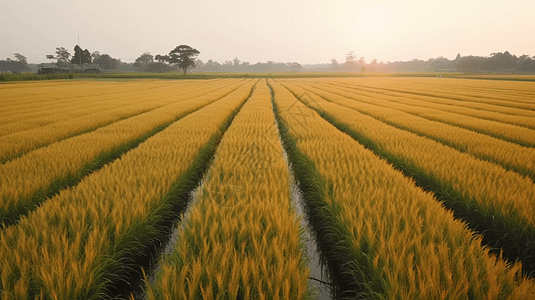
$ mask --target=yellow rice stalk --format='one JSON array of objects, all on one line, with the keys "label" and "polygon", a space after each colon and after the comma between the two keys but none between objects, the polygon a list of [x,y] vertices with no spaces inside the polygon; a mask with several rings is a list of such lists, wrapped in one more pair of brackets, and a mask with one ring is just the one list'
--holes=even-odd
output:
[{"label": "yellow rice stalk", "polygon": [[[311,173],[300,179],[314,178],[322,199],[318,215],[322,217],[330,234],[338,232],[337,240],[327,240],[333,247],[333,251],[343,262],[342,267],[345,274],[354,280],[355,285],[363,298],[407,299],[532,299],[535,294],[535,283],[520,278],[520,264],[509,266],[489,255],[487,250],[480,247],[481,238],[472,234],[462,222],[455,220],[451,212],[447,211],[429,194],[414,186],[412,182],[347,135],[343,134],[312,110],[296,100],[293,94],[277,83],[270,80],[275,96],[275,103],[282,122],[287,129],[288,140],[294,140],[290,153],[292,163],[305,159]],[[321,106],[335,105],[321,102]],[[299,114],[307,117],[294,117]]]},{"label": "yellow rice stalk", "polygon": [[380,80],[374,80],[358,81],[354,79],[344,79],[340,81],[347,83],[352,86],[356,85],[363,90],[407,97],[440,103],[455,103],[456,106],[472,107],[478,109],[484,107],[492,111],[515,112],[519,112],[523,115],[528,116],[534,116],[535,105],[528,97],[534,93],[534,83],[526,82],[498,82],[455,79],[419,78],[387,78]]},{"label": "yellow rice stalk", "polygon": [[291,204],[289,186],[289,173],[285,164],[271,106],[270,93],[266,84],[264,80],[257,84],[254,93],[237,115],[221,141],[203,187],[178,229],[178,240],[173,253],[161,263],[162,269],[155,283],[148,287],[152,299],[237,299],[303,299],[307,294],[309,269],[305,265],[304,252],[300,242],[299,221]]},{"label": "yellow rice stalk", "polygon": [[113,89],[110,89],[112,99],[107,99],[106,104],[91,108],[86,104],[81,104],[82,108],[77,111],[73,108],[63,113],[58,113],[56,108],[42,107],[38,113],[42,116],[38,118],[32,118],[24,114],[14,113],[12,117],[25,122],[11,123],[5,124],[4,129],[21,129],[20,126],[33,126],[33,128],[25,128],[21,131],[11,133],[0,137],[0,163],[20,156],[34,149],[75,135],[84,133],[120,120],[130,117],[187,99],[193,98],[207,94],[223,87],[225,85],[218,85],[211,87],[202,84],[198,87],[182,91],[173,85],[157,90],[148,86],[146,91],[127,92],[120,95],[113,95]]},{"label": "yellow rice stalk", "polygon": [[[362,89],[369,91],[361,94],[367,95],[373,98],[387,99],[397,102],[439,110],[482,119],[500,122],[535,129],[535,105],[526,103],[522,103],[523,108],[516,108],[505,106],[505,104],[518,105],[517,102],[512,102],[500,103],[496,105],[484,103],[465,101],[461,99],[449,99],[446,92],[441,92],[433,97],[419,95],[420,92],[416,89],[411,93],[412,89],[405,92],[395,92],[395,89],[385,91],[381,90],[368,89],[364,87],[358,87],[360,93]],[[355,92],[354,86],[350,85],[343,85],[333,82],[332,87],[349,92]],[[479,97],[483,99],[489,96],[486,92],[479,92]],[[435,92],[437,88],[433,86],[428,89]],[[455,98],[460,96],[451,96]]]},{"label": "yellow rice stalk", "polygon": [[361,91],[355,92],[349,92],[342,89],[337,89],[336,94],[362,102],[398,110],[425,118],[431,120],[443,122],[448,124],[465,128],[471,130],[489,135],[525,146],[531,147],[535,147],[535,130],[524,127],[488,120],[481,119],[469,116],[449,112],[433,108],[437,104],[426,104],[421,101],[412,100],[405,97],[393,97],[385,95],[374,95],[373,98],[368,95],[359,95]]},{"label": "yellow rice stalk", "polygon": [[148,132],[160,126],[165,125],[191,112],[217,100],[227,95],[245,83],[240,80],[236,80],[230,86],[225,86],[214,92],[202,96],[172,104],[98,129],[89,133],[73,137],[34,151],[20,158],[0,165],[0,212],[1,220],[15,218],[37,204],[52,189],[58,189],[57,182],[66,180],[91,167],[89,164],[100,158],[104,159],[108,153],[124,144],[141,137]]},{"label": "yellow rice stalk", "polygon": [[[17,120],[14,115],[25,115],[24,119],[30,119],[39,117],[44,108],[48,108],[53,109],[52,113],[57,114],[71,111],[84,106],[90,107],[101,102],[100,99],[109,101],[115,97],[120,96],[125,93],[145,94],[149,89],[155,91],[173,86],[178,89],[189,89],[199,85],[198,80],[183,80],[174,82],[150,80],[137,80],[133,81],[116,82],[110,81],[105,82],[95,81],[56,81],[34,82],[19,82],[0,85],[0,93],[3,96],[0,102],[0,124],[8,123],[14,120],[19,121],[24,120]],[[229,80],[205,80],[206,84],[219,83]]]},{"label": "yellow rice stalk", "polygon": [[[147,88],[159,90],[160,89],[165,89],[165,85],[149,81],[127,82],[122,83],[112,82],[80,82],[74,85],[70,82],[49,82],[45,85],[35,82],[30,83],[22,82],[15,83],[11,85],[4,85],[0,86],[0,93],[2,96],[0,103],[0,125],[5,125],[8,123],[22,123],[36,121],[40,124],[47,124],[56,120],[46,118],[51,115],[56,115],[61,119],[62,114],[70,114],[84,107],[90,109],[108,102],[112,102],[113,98],[125,93],[143,94],[147,92]],[[45,116],[43,113],[44,109],[49,111]],[[180,87],[186,87],[186,85],[180,85]]]},{"label": "yellow rice stalk", "polygon": [[[445,185],[449,185],[460,194],[472,199],[483,207],[522,222],[528,226],[535,226],[535,186],[532,181],[514,172],[508,172],[504,169],[494,164],[480,160],[434,141],[391,126],[351,109],[329,102],[318,96],[309,92],[308,97],[300,97],[305,102],[318,107],[338,121],[347,125],[358,133],[374,142],[381,150],[405,161],[409,161],[416,167],[436,178]],[[303,90],[296,86],[285,85],[296,94],[302,94]]]},{"label": "yellow rice stalk", "polygon": [[174,200],[168,193],[192,164],[200,153],[218,133],[220,128],[229,117],[249,96],[254,82],[248,82],[221,100],[208,105],[196,112],[188,115],[152,137],[114,162],[87,177],[72,189],[63,191],[26,217],[22,218],[18,224],[7,228],[0,232],[0,289],[5,299],[97,299],[103,298],[109,279],[113,283],[128,270],[128,260],[143,250],[145,245],[159,237],[153,236],[159,214],[168,214]]},{"label": "yellow rice stalk", "polygon": [[302,85],[295,81],[281,81],[283,85],[294,84],[319,96],[331,102],[353,109],[396,127],[424,136],[429,137],[445,144],[453,146],[457,150],[471,154],[477,157],[503,166],[507,169],[512,169],[535,180],[535,149],[522,146],[468,130],[443,123],[430,120],[392,109],[352,100],[336,94],[335,88],[318,88],[314,85]]}]

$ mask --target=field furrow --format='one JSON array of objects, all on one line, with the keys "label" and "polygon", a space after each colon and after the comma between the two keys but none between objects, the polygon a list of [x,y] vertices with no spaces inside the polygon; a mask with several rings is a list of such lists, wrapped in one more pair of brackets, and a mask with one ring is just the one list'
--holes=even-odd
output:
[{"label": "field furrow", "polygon": [[255,91],[237,115],[222,139],[200,191],[179,226],[177,240],[172,254],[162,260],[156,282],[148,287],[148,299],[304,299],[307,295],[309,270],[301,243],[299,221],[290,200],[289,173],[284,161],[271,104],[269,90],[264,80],[256,84]]},{"label": "field furrow", "polygon": [[2,264],[0,271],[2,298],[11,299],[100,299],[118,292],[117,288],[128,276],[137,265],[137,259],[142,258],[150,245],[156,243],[165,231],[165,221],[176,218],[183,208],[185,199],[202,175],[218,141],[236,112],[249,96],[254,82],[249,81],[218,101],[208,105],[176,122],[109,165],[85,178],[74,188],[66,190],[45,203],[37,210],[21,220],[17,225],[6,228],[0,232],[0,260]]},{"label": "field furrow", "polygon": [[[535,185],[530,179],[491,163],[483,161],[424,137],[396,128],[346,107],[331,103],[316,95],[308,92],[307,97],[300,97],[300,100],[309,105],[334,125],[387,160],[406,174],[415,179],[418,185],[431,192],[449,208],[453,210],[456,216],[466,221],[470,227],[484,235],[484,243],[494,248],[500,248],[506,258],[512,261],[520,260],[523,264],[523,270],[527,275],[535,270]],[[296,96],[304,94],[301,88],[287,84],[286,86]]]},{"label": "field furrow", "polygon": [[186,115],[226,96],[243,85],[245,81],[235,81],[234,83],[209,94],[173,104],[103,127],[91,132],[58,142],[31,152],[24,156],[6,163],[0,166],[0,221],[6,224],[11,224],[17,221],[19,217],[34,209],[47,198],[52,196],[67,187],[77,184],[83,177],[122,155],[122,154]]},{"label": "field furrow", "polygon": [[287,89],[270,80],[274,93],[274,101],[285,146],[296,175],[323,245],[331,261],[335,265],[346,288],[345,296],[368,299],[529,299],[535,294],[535,284],[519,277],[520,265],[509,266],[489,255],[488,251],[480,246],[481,239],[466,228],[462,222],[458,221],[429,194],[414,186],[413,182],[351,138],[321,118],[317,113],[300,102]]},{"label": "field furrow", "polygon": [[462,152],[468,153],[478,158],[503,166],[505,169],[512,170],[530,178],[535,182],[535,149],[522,146],[465,129],[440,122],[433,121],[390,108],[373,105],[366,103],[352,100],[348,98],[335,94],[335,88],[331,89],[317,89],[315,85],[300,84],[299,82],[291,81],[281,81],[283,85],[287,82],[319,96],[328,101],[350,108],[379,120],[388,124],[437,141],[441,143],[452,147]]}]

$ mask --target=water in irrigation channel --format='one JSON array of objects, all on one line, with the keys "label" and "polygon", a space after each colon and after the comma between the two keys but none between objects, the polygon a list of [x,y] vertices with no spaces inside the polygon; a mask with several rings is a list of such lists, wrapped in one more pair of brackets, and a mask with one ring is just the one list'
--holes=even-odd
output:
[{"label": "water in irrigation channel", "polygon": [[[304,240],[305,249],[309,262],[310,271],[309,282],[309,289],[316,295],[318,300],[334,299],[334,293],[333,286],[326,263],[322,259],[321,251],[317,242],[316,237],[312,232],[312,227],[308,219],[305,209],[304,199],[296,181],[288,155],[281,141],[279,124],[275,121],[275,125],[283,157],[290,174],[289,178],[290,186],[290,192],[292,204],[296,211],[297,216],[300,218],[300,226],[303,233],[302,239]],[[273,101],[272,97],[272,110],[274,113]],[[271,92],[272,92],[271,87],[268,86]]]},{"label": "water in irrigation channel", "polygon": [[[292,205],[295,208],[296,214],[300,219],[300,225],[305,249],[309,262],[310,271],[309,282],[309,288],[315,299],[321,300],[332,299],[335,297],[332,283],[326,263],[322,260],[321,251],[317,243],[315,234],[313,234],[305,209],[303,195],[298,187],[286,152],[281,144],[282,154],[290,174],[289,182]],[[178,232],[180,224],[188,219],[189,214],[196,200],[203,191],[205,180],[210,177],[209,171],[200,181],[196,188],[190,194],[190,198],[182,218],[179,220],[179,224],[174,224],[171,232],[167,239],[163,239],[160,248],[160,256],[170,255],[173,251],[178,238]],[[147,279],[149,284],[153,284],[161,268],[159,264],[158,257],[155,257],[146,272]],[[134,299],[148,299],[145,291],[140,289],[134,295]],[[277,133],[279,133],[278,123],[276,126]]]},{"label": "water in irrigation channel", "polygon": [[[161,245],[159,254],[152,261],[147,270],[145,270],[147,278],[147,284],[154,284],[156,280],[157,275],[160,271],[161,267],[159,263],[159,258],[168,255],[172,254],[176,243],[178,240],[178,232],[180,224],[185,221],[188,217],[195,200],[198,195],[202,190],[204,186],[204,178],[199,183],[196,188],[191,191],[183,216],[179,219],[178,224],[174,223],[171,230],[170,234],[163,240]],[[134,299],[139,300],[147,300],[148,296],[143,288],[135,289],[134,295]]]},{"label": "water in irrigation channel", "polygon": [[300,218],[302,232],[306,250],[309,261],[310,272],[309,283],[309,289],[311,289],[313,293],[317,295],[318,300],[332,299],[333,297],[332,283],[330,278],[328,268],[322,260],[320,249],[317,243],[315,235],[311,233],[311,228],[304,207],[304,200],[301,192],[297,186],[295,180],[292,180],[291,185],[291,192],[292,202],[297,214]]},{"label": "water in irrigation channel", "polygon": [[283,156],[290,174],[290,188],[292,205],[294,206],[297,215],[300,219],[300,226],[303,233],[302,237],[309,262],[310,271],[309,284],[309,288],[317,297],[316,299],[321,300],[332,299],[334,296],[334,292],[332,289],[332,284],[327,266],[322,259],[321,252],[315,236],[311,231],[312,226],[309,222],[305,209],[304,199],[295,179],[290,163],[289,163],[286,151],[282,147],[283,151]]}]

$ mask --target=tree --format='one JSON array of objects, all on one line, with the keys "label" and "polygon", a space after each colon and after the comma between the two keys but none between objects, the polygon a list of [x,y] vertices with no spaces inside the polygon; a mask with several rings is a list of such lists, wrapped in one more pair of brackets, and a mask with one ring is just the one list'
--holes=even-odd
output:
[{"label": "tree", "polygon": [[236,57],[233,61],[233,65],[234,67],[238,67],[239,66],[241,61]]},{"label": "tree", "polygon": [[27,58],[23,55],[19,53],[14,53],[14,55],[18,62],[20,62],[26,65],[27,63]]},{"label": "tree", "polygon": [[90,64],[92,59],[91,56],[90,52],[86,49],[82,51],[82,50],[77,44],[74,49],[75,53],[73,57],[72,55],[71,63],[74,64]]},{"label": "tree", "polygon": [[356,60],[356,56],[353,53],[353,51],[351,51],[347,54],[346,55],[346,62],[352,62]]},{"label": "tree", "polygon": [[70,53],[63,47],[57,47],[56,50],[56,58],[59,64],[66,63],[69,61]]},{"label": "tree", "polygon": [[203,69],[205,66],[204,62],[202,60],[198,59],[197,61],[196,59],[196,70],[200,70],[199,71]]},{"label": "tree", "polygon": [[199,51],[187,45],[178,45],[175,49],[171,50],[167,56],[166,55],[166,60],[171,64],[175,65],[179,68],[183,70],[184,74],[185,75],[189,67],[195,68],[195,57],[201,53]]},{"label": "tree", "polygon": [[111,57],[111,56],[107,54],[103,54],[99,56],[94,60],[94,63],[99,65],[101,69],[110,70],[116,69],[119,67],[120,61],[120,60]]},{"label": "tree", "polygon": [[353,53],[353,51],[351,51],[347,54],[346,55],[346,61],[343,65],[343,67],[344,71],[349,72],[356,72],[358,69],[357,60],[356,62],[356,57]]},{"label": "tree", "polygon": [[145,72],[158,73],[167,72],[171,71],[172,68],[169,65],[162,62],[154,62],[144,66],[143,71]]},{"label": "tree", "polygon": [[302,68],[302,67],[299,63],[295,62],[291,63],[287,63],[288,68],[289,66],[290,72],[299,72]]},{"label": "tree", "polygon": [[167,55],[162,55],[164,56],[157,54],[154,59],[159,62],[163,63],[167,61],[168,61],[169,57],[168,59]]},{"label": "tree", "polygon": [[339,64],[336,59],[331,59],[331,66],[332,70],[338,70],[339,66]]},{"label": "tree", "polygon": [[139,71],[139,70],[143,70],[147,65],[154,63],[154,56],[149,53],[151,52],[146,52],[136,59],[133,65],[134,68]]},{"label": "tree", "polygon": [[101,55],[99,51],[94,51],[91,55],[93,62]]},{"label": "tree", "polygon": [[20,54],[21,53],[14,53],[16,60],[13,60],[9,58],[6,58],[6,60],[0,60],[0,72],[4,71],[19,72],[29,71],[30,69],[27,63],[26,57],[25,56]]}]

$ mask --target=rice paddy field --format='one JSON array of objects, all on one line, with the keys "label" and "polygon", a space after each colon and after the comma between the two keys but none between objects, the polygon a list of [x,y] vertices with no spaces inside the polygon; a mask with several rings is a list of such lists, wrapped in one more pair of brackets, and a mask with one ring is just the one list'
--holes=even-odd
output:
[{"label": "rice paddy field", "polygon": [[535,299],[535,82],[513,76],[496,80],[480,78],[384,77],[270,78],[222,78],[179,80],[129,80],[113,81],[61,80],[0,84],[0,299],[492,299]]}]

